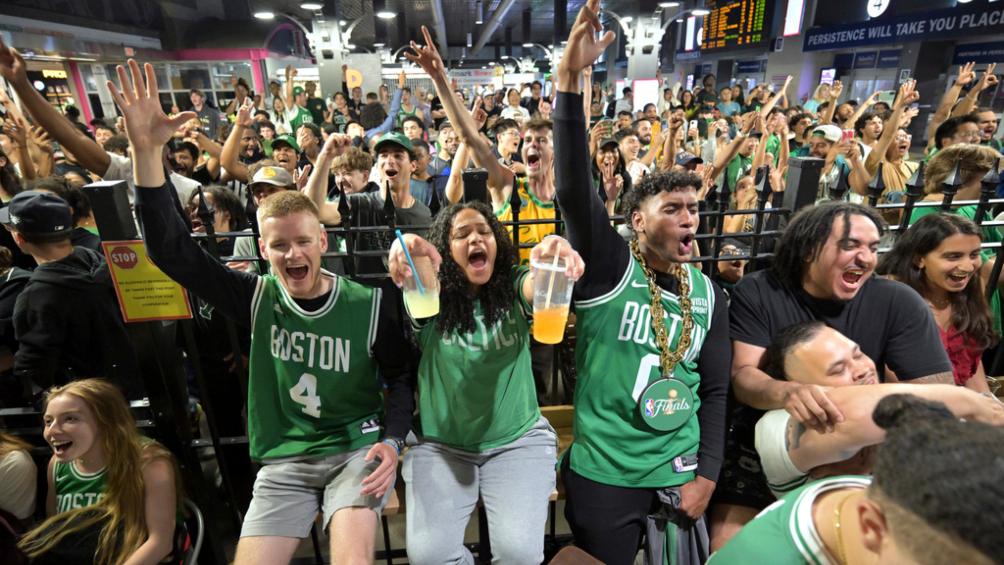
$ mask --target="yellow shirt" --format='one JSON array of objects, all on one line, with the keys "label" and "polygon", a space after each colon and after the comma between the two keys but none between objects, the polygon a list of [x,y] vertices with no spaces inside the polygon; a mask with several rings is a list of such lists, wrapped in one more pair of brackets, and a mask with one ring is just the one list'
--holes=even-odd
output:
[{"label": "yellow shirt", "polygon": [[[516,190],[521,202],[519,213],[519,220],[535,220],[552,219],[556,218],[554,202],[544,202],[538,199],[529,189],[527,179],[521,177],[516,179]],[[521,245],[539,243],[548,235],[556,233],[555,224],[531,224],[520,226],[519,240]],[[498,221],[505,222],[513,220],[512,208],[510,202],[506,202],[503,208],[495,212]],[[523,248],[519,250],[520,264],[525,265],[529,264],[531,248]],[[512,226],[508,226],[509,233],[512,234]]]}]

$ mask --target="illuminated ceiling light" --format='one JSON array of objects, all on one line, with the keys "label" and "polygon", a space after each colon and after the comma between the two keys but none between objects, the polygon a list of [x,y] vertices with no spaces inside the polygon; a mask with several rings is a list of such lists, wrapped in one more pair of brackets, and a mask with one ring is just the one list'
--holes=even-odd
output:
[{"label": "illuminated ceiling light", "polygon": [[631,16],[626,16],[621,18],[621,21],[625,23],[629,23],[633,21],[633,17]]},{"label": "illuminated ceiling light", "polygon": [[272,20],[275,18],[275,14],[270,11],[259,11],[254,13],[254,18],[262,20]]},{"label": "illuminated ceiling light", "polygon": [[322,10],[324,6],[320,3],[314,2],[305,2],[300,4],[300,9],[311,11]]},{"label": "illuminated ceiling light", "polygon": [[343,27],[347,25],[347,22],[344,20],[339,20],[339,25]]},{"label": "illuminated ceiling light", "polygon": [[374,47],[381,48],[385,47],[386,44],[383,42],[376,42],[372,45],[374,45]]},{"label": "illuminated ceiling light", "polygon": [[682,23],[684,21],[683,18],[679,18],[674,21],[677,23]]},{"label": "illuminated ceiling light", "polygon": [[527,48],[532,48],[534,44],[532,42],[522,43],[522,47]]},{"label": "illuminated ceiling light", "polygon": [[710,14],[710,11],[704,8],[697,8],[691,11],[692,15],[697,16],[705,16]]},{"label": "illuminated ceiling light", "polygon": [[669,2],[661,2],[657,5],[662,8],[672,8],[677,7],[681,4],[679,2],[675,2],[671,1]]},{"label": "illuminated ceiling light", "polygon": [[345,46],[346,48],[352,50],[350,49],[355,49],[355,45],[353,44],[348,44],[349,43],[345,44]]},{"label": "illuminated ceiling light", "polygon": [[393,19],[396,17],[396,13],[385,10],[381,10],[375,14],[378,18],[386,20]]},{"label": "illuminated ceiling light", "polygon": [[475,14],[475,24],[479,25],[483,23],[483,5],[482,0],[478,0],[476,3]]}]

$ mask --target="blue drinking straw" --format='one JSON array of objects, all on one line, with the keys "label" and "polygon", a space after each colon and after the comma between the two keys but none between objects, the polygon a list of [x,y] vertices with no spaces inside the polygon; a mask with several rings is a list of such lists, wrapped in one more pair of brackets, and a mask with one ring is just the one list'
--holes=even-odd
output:
[{"label": "blue drinking straw", "polygon": [[408,249],[403,239],[402,232],[398,229],[394,232],[404,252],[406,258],[413,272],[413,275],[417,289],[420,294],[424,294],[425,292],[424,288],[421,282],[419,274]]}]

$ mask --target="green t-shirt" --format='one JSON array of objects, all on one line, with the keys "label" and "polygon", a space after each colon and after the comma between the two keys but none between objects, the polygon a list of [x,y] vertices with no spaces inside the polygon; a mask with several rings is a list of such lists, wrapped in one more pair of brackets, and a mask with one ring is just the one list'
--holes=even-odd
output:
[{"label": "green t-shirt", "polygon": [[313,117],[310,111],[305,108],[298,106],[294,106],[294,109],[286,112],[286,118],[290,125],[291,130],[295,136],[298,128],[304,123],[314,123]]},{"label": "green t-shirt", "polygon": [[[990,298],[990,309],[996,331],[1000,334],[1002,329],[1000,294],[1000,290],[995,288]],[[922,217],[942,211],[940,206],[913,207],[910,219],[910,226]],[[981,228],[982,241],[994,243],[1003,242],[1004,238],[998,228],[991,226]],[[950,212],[961,216],[977,223],[976,217],[977,205],[966,205],[952,208]],[[990,249],[985,249],[980,252],[983,261],[993,261],[996,253]],[[983,218],[978,221],[985,222],[992,219],[988,213],[984,212]]]},{"label": "green t-shirt", "polygon": [[487,328],[480,302],[476,301],[474,307],[475,331],[461,335],[454,331],[447,336],[436,328],[435,318],[424,320],[418,332],[418,339],[422,352],[418,373],[418,394],[420,431],[423,437],[464,451],[479,452],[506,445],[522,436],[540,418],[530,357],[530,318],[533,308],[523,298],[520,288],[529,271],[523,266],[517,270],[515,281],[516,298],[506,317]]},{"label": "green t-shirt", "polygon": [[748,157],[738,155],[730,161],[726,169],[726,178],[730,191],[734,191],[738,180],[749,173],[752,168],[752,155]]},{"label": "green t-shirt", "polygon": [[813,503],[824,493],[838,489],[867,488],[871,481],[871,476],[837,476],[812,482],[791,492],[762,511],[755,519],[748,523],[726,545],[710,556],[707,565],[724,565],[758,563],[769,563],[773,565],[837,565],[838,559],[826,550],[813,520]]},{"label": "green t-shirt", "polygon": [[252,301],[252,335],[249,374],[248,423],[251,457],[256,460],[296,457],[316,457],[351,451],[376,442],[379,437],[383,412],[382,391],[371,349],[376,335],[381,292],[322,270],[323,276],[334,277],[334,284],[327,303],[314,312],[306,312],[292,299],[273,275],[261,276]]},{"label": "green t-shirt", "polygon": [[777,166],[779,161],[781,141],[777,135],[770,135],[766,141],[765,152],[774,156],[773,165]]},{"label": "green t-shirt", "polygon": [[[643,270],[632,257],[619,284],[604,296],[575,302],[577,331],[576,361],[579,372],[574,398],[575,412],[570,465],[575,472],[591,480],[611,485],[635,488],[658,488],[681,485],[693,479],[700,438],[698,415],[701,403],[697,392],[702,378],[697,370],[697,359],[711,324],[715,298],[712,282],[693,266],[687,265],[694,324],[689,347],[673,373],[693,393],[694,405],[690,418],[682,427],[668,432],[656,431],[643,421],[638,404],[642,392],[661,375],[659,349],[655,342],[650,315],[651,295]],[[682,334],[682,318],[678,295],[663,291],[662,297],[671,352],[675,348]]]},{"label": "green t-shirt", "polygon": [[56,512],[61,513],[94,505],[98,503],[104,495],[107,482],[107,468],[92,474],[86,474],[78,470],[73,462],[65,463],[57,461],[54,466],[53,473],[54,488],[56,495]]}]

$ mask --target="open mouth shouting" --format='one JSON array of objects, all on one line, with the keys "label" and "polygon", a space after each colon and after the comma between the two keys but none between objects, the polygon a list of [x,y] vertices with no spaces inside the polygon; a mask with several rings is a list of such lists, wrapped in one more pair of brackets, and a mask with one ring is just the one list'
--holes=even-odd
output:
[{"label": "open mouth shouting", "polygon": [[844,271],[841,275],[840,280],[845,288],[845,290],[853,292],[864,282],[865,276],[865,270],[858,267],[854,267]]},{"label": "open mouth shouting", "polygon": [[468,255],[468,266],[474,271],[478,273],[484,272],[488,266],[488,254],[486,250],[482,248],[472,248]]},{"label": "open mouth shouting", "polygon": [[295,281],[305,281],[309,273],[309,266],[304,264],[305,265],[287,265],[285,269],[286,273],[290,280]]},{"label": "open mouth shouting", "polygon": [[50,443],[56,456],[59,457],[63,457],[72,446],[74,442],[65,440],[57,440],[53,439]]},{"label": "open mouth shouting", "polygon": [[399,171],[395,168],[389,166],[384,168],[383,172],[385,176],[388,181],[393,182],[398,177]]},{"label": "open mouth shouting", "polygon": [[688,257],[692,254],[694,238],[695,237],[693,233],[688,232],[680,237],[677,248],[677,252],[680,257]]},{"label": "open mouth shouting", "polygon": [[541,158],[539,152],[532,150],[528,150],[526,158],[526,164],[528,171],[533,172],[539,172],[541,168]]}]

